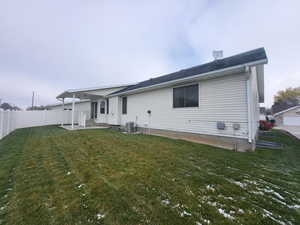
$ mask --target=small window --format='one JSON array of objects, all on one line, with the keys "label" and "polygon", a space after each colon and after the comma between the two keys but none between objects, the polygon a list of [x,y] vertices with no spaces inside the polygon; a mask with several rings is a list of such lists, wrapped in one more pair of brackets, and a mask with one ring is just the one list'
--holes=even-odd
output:
[{"label": "small window", "polygon": [[101,101],[100,106],[100,112],[101,114],[105,114],[105,101]]},{"label": "small window", "polygon": [[106,99],[106,108],[107,112],[105,113],[109,114],[109,99]]},{"label": "small window", "polygon": [[127,97],[123,97],[122,100],[122,114],[127,114]]},{"label": "small window", "polygon": [[174,88],[173,91],[173,106],[174,108],[191,107],[198,107],[199,103],[199,88],[198,84],[194,85],[191,85],[182,87]]}]

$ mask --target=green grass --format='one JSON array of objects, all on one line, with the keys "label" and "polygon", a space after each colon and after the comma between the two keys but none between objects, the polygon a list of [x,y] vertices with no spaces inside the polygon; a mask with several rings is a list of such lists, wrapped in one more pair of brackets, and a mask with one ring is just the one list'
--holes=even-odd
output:
[{"label": "green grass", "polygon": [[42,225],[53,224],[64,225],[87,224],[128,225],[149,224],[153,225],[248,224],[300,224],[300,141],[279,131],[273,131],[274,136],[266,139],[278,141],[284,144],[284,150],[267,150],[259,149],[253,153],[239,153],[199,144],[153,136],[139,135],[129,135],[109,130],[94,130],[68,131],[52,126],[17,130],[0,141],[0,224],[15,225]]}]

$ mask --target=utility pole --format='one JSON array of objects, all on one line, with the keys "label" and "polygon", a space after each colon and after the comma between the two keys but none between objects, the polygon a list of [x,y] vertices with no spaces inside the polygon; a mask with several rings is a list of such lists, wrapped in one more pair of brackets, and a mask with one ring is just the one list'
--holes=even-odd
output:
[{"label": "utility pole", "polygon": [[33,111],[34,103],[34,92],[33,90],[32,99],[32,108],[31,108]]}]

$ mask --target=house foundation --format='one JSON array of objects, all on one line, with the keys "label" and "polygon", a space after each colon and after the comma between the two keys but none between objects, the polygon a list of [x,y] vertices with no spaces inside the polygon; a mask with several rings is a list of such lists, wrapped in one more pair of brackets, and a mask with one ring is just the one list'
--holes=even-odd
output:
[{"label": "house foundation", "polygon": [[229,137],[211,135],[182,132],[166,130],[156,129],[143,128],[139,128],[139,131],[144,132],[142,133],[147,134],[166,137],[174,139],[179,139],[193,142],[198,143],[205,144],[213,146],[222,148],[241,152],[245,152],[254,151],[255,149],[255,143],[250,143],[249,144],[248,139]]}]

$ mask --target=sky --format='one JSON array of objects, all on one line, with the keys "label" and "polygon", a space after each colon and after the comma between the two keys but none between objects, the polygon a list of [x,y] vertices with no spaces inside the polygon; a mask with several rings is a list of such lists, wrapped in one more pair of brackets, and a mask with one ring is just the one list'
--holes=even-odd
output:
[{"label": "sky", "polygon": [[223,50],[224,57],[261,47],[265,47],[269,62],[265,67],[265,106],[270,107],[277,91],[290,87],[300,87],[300,1],[296,0],[184,0],[129,0],[110,1],[102,0],[0,0],[0,100],[25,108],[31,105],[32,90],[36,93],[35,105],[44,105],[57,102],[56,96],[67,89],[129,83],[141,81],[213,60],[212,50]]}]

